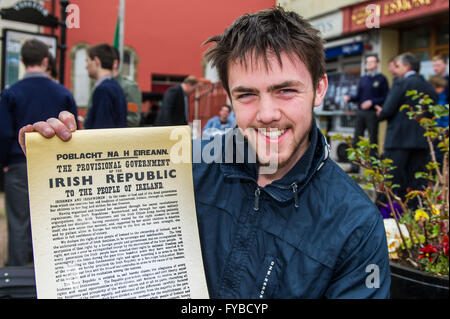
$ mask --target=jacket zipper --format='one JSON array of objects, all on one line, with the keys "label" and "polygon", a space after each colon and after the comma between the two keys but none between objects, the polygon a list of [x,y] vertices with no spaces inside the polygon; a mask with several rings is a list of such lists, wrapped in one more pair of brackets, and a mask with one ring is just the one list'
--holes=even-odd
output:
[{"label": "jacket zipper", "polygon": [[260,192],[260,187],[257,187],[255,190],[254,208],[254,211],[258,211],[259,209],[259,200],[260,194],[261,190]]},{"label": "jacket zipper", "polygon": [[298,208],[299,207],[298,200],[298,192],[297,194],[298,187],[296,183],[293,183],[291,186],[294,197],[294,204],[295,208]]}]

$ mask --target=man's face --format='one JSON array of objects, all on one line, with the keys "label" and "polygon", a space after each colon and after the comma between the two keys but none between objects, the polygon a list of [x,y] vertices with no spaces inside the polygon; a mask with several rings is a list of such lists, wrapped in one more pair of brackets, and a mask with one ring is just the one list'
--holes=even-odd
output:
[{"label": "man's face", "polygon": [[402,78],[403,78],[408,71],[410,71],[410,66],[408,64],[404,64],[401,59],[400,61],[396,61],[396,71],[398,76]]},{"label": "man's face", "polygon": [[394,76],[398,76],[397,73],[397,69],[396,65],[394,61],[390,61],[392,62],[389,62],[389,67],[388,65],[389,70]]},{"label": "man's face", "polygon": [[[322,78],[317,88],[314,88],[310,74],[305,64],[296,57],[281,53],[282,68],[275,56],[269,54],[269,65],[267,69],[263,59],[251,59],[246,67],[238,62],[231,62],[228,71],[228,81],[232,102],[236,117],[237,124],[256,151],[260,163],[270,162],[274,164],[274,158],[278,164],[278,169],[285,166],[292,167],[304,153],[309,145],[309,134],[313,119],[313,107],[321,104],[327,88],[327,80],[326,75]],[[268,155],[267,149],[276,144],[277,153]],[[267,146],[259,149],[258,146]]]},{"label": "man's face", "polygon": [[435,60],[437,61],[433,61],[433,69],[436,74],[441,75],[445,75],[447,65],[441,60]]},{"label": "man's face", "polygon": [[198,85],[191,85],[186,83],[185,87],[185,91],[184,89],[186,95],[190,95],[190,94],[194,93],[197,86]]},{"label": "man's face", "polygon": [[219,112],[219,117],[221,122],[226,122],[228,117],[230,113],[229,108],[224,106],[222,107],[221,108]]},{"label": "man's face", "polygon": [[93,79],[96,79],[97,75],[97,69],[98,69],[96,61],[94,56],[94,59],[90,59],[89,55],[88,57],[87,55],[86,62],[86,68],[88,72],[89,77]]},{"label": "man's face", "polygon": [[377,58],[373,56],[371,56],[366,58],[366,67],[367,71],[372,72],[376,71],[378,65]]}]

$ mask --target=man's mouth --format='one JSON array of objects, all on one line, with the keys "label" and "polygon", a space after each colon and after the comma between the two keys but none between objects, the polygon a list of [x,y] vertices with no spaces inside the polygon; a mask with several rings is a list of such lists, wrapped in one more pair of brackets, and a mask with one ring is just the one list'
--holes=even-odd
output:
[{"label": "man's mouth", "polygon": [[289,129],[258,129],[258,134],[259,134],[266,137],[270,139],[276,139],[280,137],[285,134],[285,132]]}]

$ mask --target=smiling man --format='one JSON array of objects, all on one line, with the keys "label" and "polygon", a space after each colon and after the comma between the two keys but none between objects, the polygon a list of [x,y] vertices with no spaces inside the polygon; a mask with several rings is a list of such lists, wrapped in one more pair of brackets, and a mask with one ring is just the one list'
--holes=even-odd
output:
[{"label": "smiling man", "polygon": [[[216,67],[223,85],[228,93],[235,112],[238,128],[235,133],[222,135],[223,153],[232,150],[235,161],[193,163],[193,169],[196,206],[205,272],[210,296],[216,298],[383,298],[389,297],[390,275],[386,237],[381,214],[361,189],[328,156],[329,148],[313,117],[313,108],[322,102],[327,88],[323,42],[317,30],[295,13],[275,8],[241,16],[222,34],[209,39],[206,43],[213,43],[206,53],[206,59]],[[62,112],[59,118],[35,124],[34,129],[49,137],[56,134],[66,141],[64,134],[74,130],[72,116]],[[262,170],[272,159],[276,159],[276,169],[264,175]],[[33,125],[21,129],[20,140],[23,147],[24,131],[33,131]],[[257,161],[251,160],[251,150],[256,150]],[[216,154],[223,159],[228,158],[227,154]]]}]

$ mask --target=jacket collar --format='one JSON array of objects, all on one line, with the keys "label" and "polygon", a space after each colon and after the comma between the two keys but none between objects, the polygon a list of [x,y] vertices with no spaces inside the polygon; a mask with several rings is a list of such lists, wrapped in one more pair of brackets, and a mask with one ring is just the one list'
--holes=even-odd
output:
[{"label": "jacket collar", "polygon": [[[313,176],[323,165],[329,155],[329,146],[324,137],[316,125],[314,120],[310,135],[310,144],[307,150],[293,168],[283,177],[260,189],[265,192],[278,201],[283,202],[290,200],[303,190]],[[225,146],[224,150],[232,144],[235,149],[234,153],[235,157],[233,163],[223,163],[219,165],[226,178],[252,180],[256,185],[258,176],[257,169],[257,164],[251,161],[252,158],[248,156],[248,151],[249,147],[247,141],[237,134],[230,135],[226,133],[225,137]],[[236,162],[236,158],[244,159],[242,163]],[[244,147],[237,147],[240,143],[244,143]],[[223,153],[222,159],[225,159],[225,154]],[[245,150],[245,154],[242,154],[242,150]]]}]

